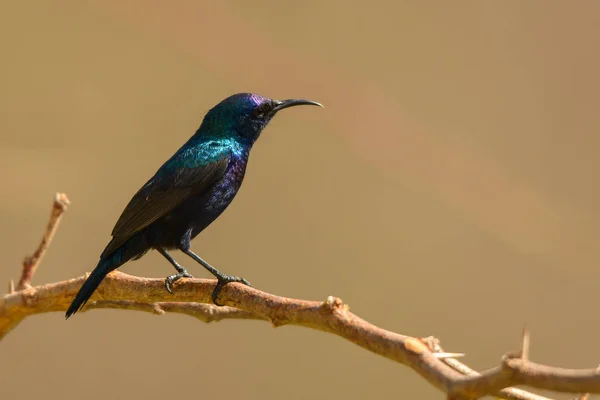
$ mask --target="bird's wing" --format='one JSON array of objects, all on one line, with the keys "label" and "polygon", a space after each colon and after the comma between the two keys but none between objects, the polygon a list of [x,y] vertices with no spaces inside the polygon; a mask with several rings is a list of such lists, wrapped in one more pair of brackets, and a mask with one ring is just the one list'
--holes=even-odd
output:
[{"label": "bird's wing", "polygon": [[132,198],[120,217],[112,231],[113,241],[105,251],[106,255],[118,247],[133,235],[168,213],[186,199],[192,195],[200,193],[208,188],[225,174],[230,158],[230,153],[224,149],[218,154],[212,154],[209,161],[202,157],[193,150],[188,151],[177,154],[160,168],[157,172]]}]

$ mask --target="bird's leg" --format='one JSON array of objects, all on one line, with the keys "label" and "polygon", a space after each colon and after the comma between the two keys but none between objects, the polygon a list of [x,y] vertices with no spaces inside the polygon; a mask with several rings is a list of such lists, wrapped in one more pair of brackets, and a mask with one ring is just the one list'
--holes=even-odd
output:
[{"label": "bird's leg", "polygon": [[165,281],[165,287],[169,293],[173,293],[170,286],[175,282],[180,279],[185,277],[188,278],[192,278],[192,275],[188,273],[186,269],[174,260],[171,255],[166,252],[162,247],[156,247],[160,254],[164,256],[174,267],[178,273],[173,275],[168,276]]},{"label": "bird's leg", "polygon": [[200,264],[205,268],[212,274],[217,278],[218,282],[211,296],[213,303],[218,306],[222,306],[222,304],[219,304],[217,300],[219,294],[223,286],[227,284],[227,283],[236,282],[242,283],[248,286],[252,285],[245,279],[240,277],[227,275],[221,272],[212,266],[207,262],[188,248],[186,250],[185,248],[180,250]]}]

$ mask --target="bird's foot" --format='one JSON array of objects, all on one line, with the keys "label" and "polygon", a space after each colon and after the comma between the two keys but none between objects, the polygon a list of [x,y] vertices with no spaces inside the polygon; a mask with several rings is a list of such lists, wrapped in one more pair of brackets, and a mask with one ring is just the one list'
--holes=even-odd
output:
[{"label": "bird's foot", "polygon": [[221,275],[217,275],[218,282],[211,296],[213,303],[218,306],[223,306],[223,304],[220,304],[217,300],[219,294],[222,288],[228,283],[236,282],[241,283],[250,287],[252,286],[246,279],[239,277],[235,276]]},{"label": "bird's foot", "polygon": [[169,293],[173,294],[171,287],[172,284],[182,278],[192,278],[194,277],[190,274],[184,269],[180,272],[176,274],[168,276],[165,281],[165,285],[166,289]]}]

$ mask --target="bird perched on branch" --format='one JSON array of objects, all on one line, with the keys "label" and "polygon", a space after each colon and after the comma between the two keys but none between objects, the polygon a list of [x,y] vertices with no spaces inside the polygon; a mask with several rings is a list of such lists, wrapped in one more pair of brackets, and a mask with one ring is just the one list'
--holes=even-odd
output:
[{"label": "bird perched on branch", "polygon": [[107,274],[129,261],[138,259],[151,249],[155,249],[171,263],[178,273],[166,277],[165,287],[170,293],[172,284],[182,278],[192,276],[166,251],[179,250],[199,263],[217,278],[218,282],[212,294],[212,301],[218,305],[217,299],[219,292],[224,285],[231,282],[239,282],[250,285],[245,279],[224,274],[209,264],[190,249],[190,241],[215,220],[229,205],[237,193],[243,181],[250,151],[263,130],[276,113],[286,108],[302,105],[322,106],[317,102],[295,99],[279,101],[248,93],[239,93],[226,98],[207,113],[197,131],[155,174],[133,197],[121,215],[112,232],[112,239],[101,254],[100,261],[80,289],[66,313],[66,319],[82,308]]}]

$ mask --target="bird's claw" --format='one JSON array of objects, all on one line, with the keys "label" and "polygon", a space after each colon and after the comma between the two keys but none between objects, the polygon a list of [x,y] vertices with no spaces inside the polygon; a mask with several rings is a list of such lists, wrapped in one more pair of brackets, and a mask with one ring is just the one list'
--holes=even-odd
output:
[{"label": "bird's claw", "polygon": [[168,276],[165,280],[165,285],[166,289],[169,293],[173,294],[173,292],[171,288],[171,285],[177,281],[182,278],[193,278],[193,276],[186,271],[180,273]]},{"label": "bird's claw", "polygon": [[211,298],[214,304],[218,306],[223,306],[223,304],[220,304],[217,299],[219,294],[221,290],[227,283],[231,283],[235,282],[242,283],[247,286],[252,287],[249,281],[243,278],[235,276],[222,275],[217,277],[218,281],[216,286],[212,293]]}]

